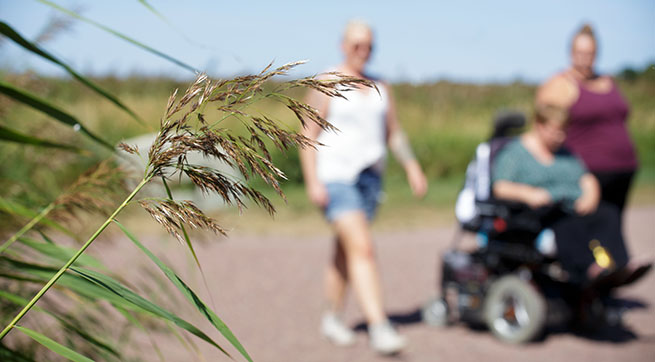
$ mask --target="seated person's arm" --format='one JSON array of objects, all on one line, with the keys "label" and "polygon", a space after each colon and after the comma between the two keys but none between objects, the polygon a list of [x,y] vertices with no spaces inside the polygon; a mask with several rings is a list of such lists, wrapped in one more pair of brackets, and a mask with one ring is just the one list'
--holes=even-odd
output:
[{"label": "seated person's arm", "polygon": [[493,165],[492,178],[492,192],[495,198],[499,199],[523,203],[533,208],[537,208],[552,203],[552,198],[549,192],[545,189],[541,187],[531,185],[521,181],[526,179],[525,174],[531,172],[526,169],[524,153],[519,151],[521,147],[518,140],[506,145],[504,149],[499,152]]},{"label": "seated person's arm", "polygon": [[525,184],[503,180],[498,180],[493,183],[493,193],[496,198],[500,199],[520,202],[528,205],[533,208],[536,208],[550,204],[552,200],[550,193],[544,188],[536,187]]},{"label": "seated person's arm", "polygon": [[581,196],[574,202],[574,208],[577,213],[583,215],[589,214],[594,212],[598,206],[600,199],[600,187],[598,182],[594,176],[589,173],[585,173],[580,179],[579,183],[582,190]]}]

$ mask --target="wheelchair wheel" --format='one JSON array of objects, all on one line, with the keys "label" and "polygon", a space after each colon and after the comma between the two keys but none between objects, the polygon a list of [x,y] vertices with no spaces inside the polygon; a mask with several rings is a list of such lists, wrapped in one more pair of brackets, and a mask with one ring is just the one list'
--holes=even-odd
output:
[{"label": "wheelchair wheel", "polygon": [[421,311],[422,315],[422,320],[427,324],[431,326],[440,327],[446,326],[448,323],[448,306],[446,302],[443,298],[435,298],[432,299],[424,305]]},{"label": "wheelchair wheel", "polygon": [[527,282],[513,275],[509,275],[500,278],[492,283],[485,299],[484,312],[484,318],[488,327],[496,337],[505,342],[518,344],[530,341],[537,337],[542,331],[545,323],[546,313],[546,303],[543,296]]}]

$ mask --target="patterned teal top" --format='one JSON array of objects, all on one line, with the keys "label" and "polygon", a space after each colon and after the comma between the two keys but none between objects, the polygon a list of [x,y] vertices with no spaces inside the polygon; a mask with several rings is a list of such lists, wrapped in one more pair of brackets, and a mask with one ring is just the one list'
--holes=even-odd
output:
[{"label": "patterned teal top", "polygon": [[567,206],[572,207],[573,203],[582,193],[579,182],[586,170],[579,159],[565,150],[561,150],[556,153],[552,164],[546,165],[538,161],[522,144],[518,138],[509,142],[495,157],[492,172],[492,182],[503,180],[544,188],[548,191],[555,202],[564,201]]}]

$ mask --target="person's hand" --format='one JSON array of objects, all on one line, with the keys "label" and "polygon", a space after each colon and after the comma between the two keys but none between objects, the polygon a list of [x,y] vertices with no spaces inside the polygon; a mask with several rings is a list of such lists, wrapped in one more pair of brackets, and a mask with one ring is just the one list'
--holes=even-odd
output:
[{"label": "person's hand", "polygon": [[593,213],[597,208],[601,198],[600,191],[600,186],[596,178],[591,174],[587,173],[580,178],[580,186],[582,190],[582,194],[574,203],[574,210],[580,215],[585,215]]},{"label": "person's hand", "polygon": [[413,161],[408,162],[405,168],[406,173],[408,182],[413,193],[416,197],[420,198],[424,197],[428,189],[428,185],[426,177],[417,161],[413,160]]},{"label": "person's hand", "polygon": [[598,206],[600,199],[591,193],[587,193],[580,196],[574,203],[574,210],[580,215],[587,215],[595,212]]},{"label": "person's hand", "polygon": [[546,189],[542,188],[535,188],[530,191],[525,201],[531,208],[537,208],[548,205],[552,203],[552,198],[550,194]]},{"label": "person's hand", "polygon": [[310,184],[307,184],[306,189],[307,194],[310,200],[313,204],[322,208],[326,207],[328,203],[329,199],[327,191],[325,185],[319,182],[315,182]]}]

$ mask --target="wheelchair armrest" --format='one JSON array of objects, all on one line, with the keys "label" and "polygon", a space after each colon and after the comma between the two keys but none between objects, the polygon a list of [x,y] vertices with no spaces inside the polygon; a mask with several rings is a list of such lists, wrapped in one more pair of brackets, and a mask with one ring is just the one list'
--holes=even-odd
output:
[{"label": "wheelchair armrest", "polygon": [[479,229],[494,235],[504,234],[509,232],[522,234],[524,238],[529,235],[536,235],[558,218],[566,214],[564,203],[560,202],[534,209],[524,203],[514,201],[493,199],[491,200],[477,203],[478,210],[481,217],[479,223]]}]

